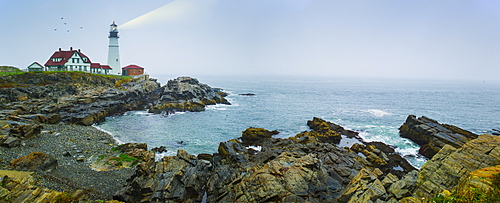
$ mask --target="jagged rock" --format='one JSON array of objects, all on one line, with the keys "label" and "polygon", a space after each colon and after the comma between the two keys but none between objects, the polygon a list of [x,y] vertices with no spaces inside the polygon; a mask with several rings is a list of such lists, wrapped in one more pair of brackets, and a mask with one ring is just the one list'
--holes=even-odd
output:
[{"label": "jagged rock", "polygon": [[165,146],[161,146],[159,147],[155,147],[150,150],[153,151],[157,153],[162,153],[167,151],[166,147]]},{"label": "jagged rock", "polygon": [[[372,163],[348,149],[336,146],[327,140],[323,142],[315,137],[310,138],[311,142],[302,142],[296,137],[286,139],[272,138],[272,131],[251,129],[241,133],[246,137],[259,137],[260,152],[249,147],[249,143],[245,143],[236,139],[220,143],[217,153],[210,155],[206,154],[195,156],[189,154],[183,150],[178,150],[177,156],[165,157],[159,162],[154,162],[154,157],[147,163],[138,164],[135,174],[127,182],[124,188],[115,194],[115,199],[130,202],[151,201],[166,202],[170,201],[183,202],[195,202],[204,199],[208,202],[263,202],[267,201],[284,202],[292,201],[327,202],[335,202],[337,198],[353,178],[364,168],[374,167]],[[388,187],[399,179],[394,175],[387,175],[378,169],[374,169],[380,180],[370,184],[369,190],[365,190],[366,194],[358,197],[363,200],[374,199],[390,201],[387,191]],[[386,176],[385,182],[381,181]]]},{"label": "jagged rock", "polygon": [[72,192],[59,192],[45,188],[40,187],[36,185],[36,182],[32,172],[28,172],[8,170],[0,170],[0,201],[3,202],[78,202],[81,200],[86,198],[86,191],[80,190],[76,190]]},{"label": "jagged rock", "polygon": [[43,126],[39,124],[28,124],[24,125],[18,125],[14,126],[10,129],[10,133],[16,137],[23,139],[26,139],[31,138],[40,134],[42,129],[43,129]]},{"label": "jagged rock", "polygon": [[308,121],[307,124],[310,128],[316,131],[322,132],[323,131],[332,130],[342,135],[345,135],[349,138],[354,138],[361,139],[358,134],[357,132],[349,130],[344,129],[343,127],[334,123],[332,123],[316,117],[314,117],[313,120]]},{"label": "jagged rock", "polygon": [[53,114],[49,116],[45,116],[40,114],[35,118],[35,121],[42,123],[52,124],[56,124],[60,122],[62,119],[61,115],[59,114]]},{"label": "jagged rock", "polygon": [[203,186],[208,176],[206,171],[207,163],[200,161],[193,156],[189,156],[184,150],[178,150],[178,156],[165,157],[159,162],[154,162],[154,157],[147,162],[139,164],[136,172],[122,189],[115,194],[114,199],[127,202],[151,201],[162,202],[172,201],[181,202],[185,200],[194,200],[201,201],[205,190]]},{"label": "jagged rock", "polygon": [[204,111],[206,105],[223,104],[230,104],[224,97],[228,95],[218,88],[212,88],[205,84],[199,83],[198,79],[187,77],[178,77],[177,79],[169,80],[166,85],[161,88],[160,96],[160,100],[152,106],[149,110],[150,113],[165,114],[169,114],[177,112],[190,111],[195,112]]},{"label": "jagged rock", "polygon": [[147,150],[147,144],[145,143],[126,143],[124,144],[119,145],[115,148],[113,149],[117,150],[123,152],[123,153],[132,151],[134,149],[138,149]]},{"label": "jagged rock", "polygon": [[388,189],[388,191],[392,194],[398,199],[412,195],[411,194],[411,192],[414,187],[415,183],[417,179],[418,173],[417,171],[412,171],[401,178],[401,180],[399,180],[390,185]]},{"label": "jagged rock", "polygon": [[0,85],[4,83],[11,83],[19,85],[11,88],[0,88],[0,95],[9,95],[1,100],[5,110],[0,111],[0,119],[7,118],[13,120],[20,119],[27,120],[31,122],[48,123],[53,124],[61,122],[84,125],[91,125],[102,120],[107,116],[141,108],[155,99],[154,95],[160,88],[160,84],[146,76],[134,78],[105,77],[93,74],[73,72],[61,72],[57,73],[29,73],[12,76],[3,76]]},{"label": "jagged rock", "polygon": [[265,129],[261,128],[255,128],[251,127],[253,128],[249,128],[244,131],[243,131],[241,139],[242,140],[244,145],[253,145],[257,144],[262,141],[260,140],[263,139],[270,138],[274,135],[278,134],[280,132],[276,131],[269,131]]},{"label": "jagged rock", "polygon": [[389,188],[389,186],[397,181],[399,181],[398,177],[390,173],[389,174],[388,173],[382,181],[382,185],[383,184],[385,188]]},{"label": "jagged rock", "polygon": [[362,153],[366,158],[369,162],[374,163],[375,166],[380,166],[387,165],[389,160],[386,155],[382,151],[377,149],[374,145],[369,145],[367,146],[362,144],[356,143],[350,149],[354,151]]},{"label": "jagged rock", "polygon": [[407,138],[420,145],[421,146],[419,153],[423,155],[428,158],[432,158],[437,152],[447,144],[457,148],[461,146],[470,140],[478,137],[478,135],[451,125],[444,124],[440,124],[436,121],[431,119],[424,116],[417,119],[415,115],[411,115],[407,117],[406,121],[400,128],[400,133],[401,137]]},{"label": "jagged rock", "polygon": [[500,137],[486,134],[465,143],[461,148],[456,148],[446,144],[433,158],[425,163],[418,176],[415,189],[413,192],[413,196],[422,197],[432,197],[432,195],[439,193],[444,190],[453,188],[459,183],[460,179],[466,176],[472,171],[483,168],[500,164]]},{"label": "jagged rock", "polygon": [[21,145],[21,139],[20,139],[16,137],[1,135],[0,136],[0,146],[5,147],[11,148],[13,147],[17,147]]},{"label": "jagged rock", "polygon": [[212,162],[213,155],[211,154],[205,153],[201,153],[197,155],[197,158],[201,160],[206,160],[210,162]]},{"label": "jagged rock", "polygon": [[34,171],[38,170],[43,171],[48,171],[53,169],[58,166],[57,165],[57,160],[53,157],[51,155],[40,152],[33,152],[28,155],[14,160],[10,163],[9,169],[17,170],[30,171]]},{"label": "jagged rock", "polygon": [[340,202],[347,202],[351,203],[358,202],[374,202],[383,197],[382,196],[386,194],[386,190],[381,182],[377,177],[383,174],[377,167],[373,171],[363,168],[349,183],[346,188],[342,193],[337,199]]}]

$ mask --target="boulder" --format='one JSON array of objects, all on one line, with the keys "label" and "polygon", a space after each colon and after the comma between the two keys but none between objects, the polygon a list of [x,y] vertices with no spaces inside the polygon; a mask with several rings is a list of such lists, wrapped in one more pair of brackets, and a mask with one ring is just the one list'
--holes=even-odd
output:
[{"label": "boulder", "polygon": [[42,129],[43,129],[43,126],[39,124],[27,124],[25,125],[15,125],[10,129],[10,133],[16,137],[23,139],[26,139],[31,138],[40,134]]},{"label": "boulder", "polygon": [[462,129],[453,125],[441,124],[436,121],[426,117],[425,116],[417,118],[413,115],[409,115],[404,124],[399,128],[401,137],[407,138],[420,145],[421,146],[419,153],[428,158],[432,158],[442,148],[447,145],[457,148],[461,146],[470,140],[478,137],[478,135]]},{"label": "boulder", "polygon": [[30,171],[49,171],[54,169],[57,167],[58,161],[52,156],[51,155],[40,152],[33,152],[28,155],[14,160],[10,163],[9,169],[17,170]]},{"label": "boulder", "polygon": [[329,122],[319,118],[315,117],[314,116],[313,120],[309,120],[307,123],[308,126],[315,131],[322,132],[329,130],[332,130],[342,135],[344,135],[348,137],[349,138],[353,138],[362,139],[359,137],[359,133],[358,133],[354,131],[344,129],[343,127],[337,124]]},{"label": "boulder", "polygon": [[5,147],[11,148],[20,146],[21,144],[21,139],[20,139],[16,137],[1,135],[0,136],[0,146]]},{"label": "boulder", "polygon": [[247,146],[259,144],[258,143],[262,141],[260,140],[263,139],[270,138],[274,135],[278,134],[279,132],[275,130],[276,131],[271,131],[261,128],[256,128],[250,127],[252,128],[247,128],[246,130],[242,132],[242,136],[241,139],[243,142],[243,144]]}]

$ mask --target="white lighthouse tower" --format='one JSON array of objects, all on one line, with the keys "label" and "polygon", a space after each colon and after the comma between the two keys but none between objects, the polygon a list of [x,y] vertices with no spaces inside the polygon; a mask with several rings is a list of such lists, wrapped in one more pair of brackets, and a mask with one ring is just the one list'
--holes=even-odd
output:
[{"label": "white lighthouse tower", "polygon": [[119,56],[119,52],[118,37],[119,39],[118,33],[117,26],[114,21],[113,22],[110,26],[110,30],[108,38],[109,38],[108,59],[108,65],[113,69],[109,72],[112,74],[118,74],[121,72],[120,67],[121,69]]}]

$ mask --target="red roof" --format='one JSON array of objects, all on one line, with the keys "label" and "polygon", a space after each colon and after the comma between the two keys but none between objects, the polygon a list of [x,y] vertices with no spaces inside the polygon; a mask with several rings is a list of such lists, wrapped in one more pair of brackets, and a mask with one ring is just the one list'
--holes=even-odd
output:
[{"label": "red roof", "polygon": [[108,65],[101,65],[101,68],[104,69],[113,69]]},{"label": "red roof", "polygon": [[40,64],[41,63],[35,62],[36,64],[42,67],[44,66]]},{"label": "red roof", "polygon": [[[59,50],[61,51],[56,51],[48,60],[45,64],[45,66],[53,66],[64,65],[75,52],[76,52],[83,58],[87,58],[87,61],[83,63],[91,63],[90,58],[85,55],[78,50],[63,51]],[[62,60],[58,62],[54,62],[52,59],[54,58],[62,58]]]},{"label": "red roof", "polygon": [[99,63],[91,63],[90,68],[98,69],[101,68],[101,64]]},{"label": "red roof", "polygon": [[141,67],[136,65],[128,65],[128,66],[121,68],[124,69],[145,69]]},{"label": "red roof", "polygon": [[43,67],[40,63],[36,62],[33,62],[33,63],[28,66],[30,66],[34,64],[36,64],[41,67],[43,68],[44,66]]},{"label": "red roof", "polygon": [[91,64],[90,68],[99,69],[113,69],[108,65],[102,65],[99,63],[91,63]]}]

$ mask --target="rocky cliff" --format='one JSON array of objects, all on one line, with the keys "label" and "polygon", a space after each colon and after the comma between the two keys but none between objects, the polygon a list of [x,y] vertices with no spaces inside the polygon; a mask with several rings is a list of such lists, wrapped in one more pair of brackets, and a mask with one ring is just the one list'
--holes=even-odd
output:
[{"label": "rocky cliff", "polygon": [[[201,111],[208,105],[222,103],[229,104],[222,90],[210,87],[193,78],[182,77],[169,81],[163,88],[154,80],[147,77],[132,78],[111,76],[107,77],[75,72],[63,73],[49,72],[45,73],[28,73],[2,77],[0,87],[0,164],[5,171],[0,171],[0,202],[92,202],[97,199],[106,199],[110,202],[349,202],[416,202],[433,201],[437,194],[450,195],[449,190],[455,191],[470,188],[479,188],[486,191],[497,190],[499,181],[494,180],[500,172],[500,137],[492,135],[477,135],[452,125],[442,124],[429,118],[410,115],[400,129],[401,136],[409,138],[422,146],[420,152],[431,159],[418,171],[389,146],[379,142],[364,142],[355,131],[346,130],[341,126],[316,117],[306,122],[310,129],[287,139],[273,138],[280,132],[257,128],[247,128],[240,138],[220,143],[217,153],[192,155],[183,150],[178,150],[177,155],[164,157],[157,162],[153,151],[148,151],[146,144],[129,144],[115,146],[111,137],[94,129],[83,126],[95,123],[110,115],[140,108],[150,108],[150,112],[167,114],[179,111]],[[346,146],[342,141],[345,137],[357,139],[356,143]],[[11,170],[27,170],[33,172],[20,172]],[[110,200],[113,192],[115,200]]]},{"label": "rocky cliff", "polygon": [[434,120],[424,116],[418,118],[413,115],[407,116],[407,118],[405,123],[400,127],[400,135],[413,141],[421,146],[419,153],[428,158],[432,158],[437,153],[446,145],[450,145],[456,148],[461,146],[470,140],[479,137],[475,134],[452,125],[445,124],[441,124]]},{"label": "rocky cliff", "polygon": [[0,82],[0,120],[12,120],[55,124],[60,122],[84,125],[90,125],[103,120],[107,116],[125,112],[131,110],[141,108],[149,101],[148,97],[160,88],[160,86],[155,79],[151,79],[147,76],[132,78],[113,76],[107,76],[97,75],[79,72],[45,72],[43,73],[26,73],[18,75],[7,76],[3,76]]},{"label": "rocky cliff", "polygon": [[44,72],[42,73],[26,73],[18,75],[4,76],[0,82],[0,120],[13,120],[27,122],[47,123],[54,124],[61,122],[70,124],[89,125],[102,121],[105,117],[126,112],[132,110],[149,108],[150,112],[168,114],[177,111],[204,111],[206,105],[223,104],[230,104],[224,97],[228,95],[218,88],[213,88],[205,84],[199,83],[198,79],[187,77],[180,77],[170,81],[163,87],[154,79],[144,76],[133,78],[128,77],[108,76],[98,75],[79,72]]},{"label": "rocky cliff", "polygon": [[158,113],[169,114],[177,112],[189,111],[194,112],[204,111],[206,105],[223,104],[230,104],[224,97],[228,95],[219,88],[213,88],[205,84],[199,82],[197,79],[189,77],[180,77],[169,81],[168,81],[166,85],[162,87],[160,91],[159,100],[155,102],[149,110],[150,113]]},{"label": "rocky cliff", "polygon": [[[352,179],[364,169],[375,169],[379,171],[379,176],[384,177],[389,174],[395,181],[403,176],[398,176],[414,170],[403,158],[391,159],[387,158],[399,156],[375,144],[358,144],[371,158],[364,158],[363,152],[345,147],[340,147],[335,144],[340,136],[346,132],[355,133],[351,131],[340,131],[337,125],[316,118],[308,123],[312,130],[287,139],[271,138],[278,132],[257,128],[250,128],[244,131],[241,138],[220,143],[217,154],[209,154],[191,155],[183,150],[179,150],[176,156],[165,157],[160,161],[155,163],[153,159],[139,165],[134,175],[128,180],[126,185],[115,195],[116,199],[127,202],[244,202],[336,202]],[[395,166],[403,166],[402,172],[394,170]]]},{"label": "rocky cliff", "polygon": [[416,187],[413,193],[415,196],[424,197],[430,197],[445,190],[454,188],[465,178],[473,171],[479,169],[494,166],[500,164],[500,137],[486,134],[485,135],[481,135],[476,139],[471,140],[463,145],[462,147],[456,148],[450,145],[446,145],[430,160],[426,162],[418,176],[416,183]]}]

